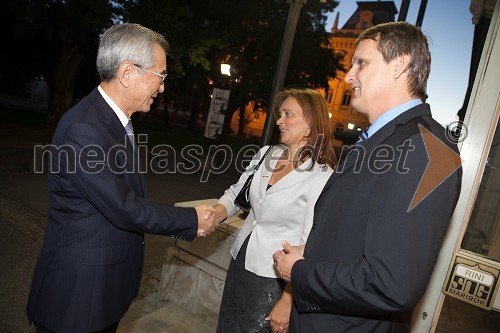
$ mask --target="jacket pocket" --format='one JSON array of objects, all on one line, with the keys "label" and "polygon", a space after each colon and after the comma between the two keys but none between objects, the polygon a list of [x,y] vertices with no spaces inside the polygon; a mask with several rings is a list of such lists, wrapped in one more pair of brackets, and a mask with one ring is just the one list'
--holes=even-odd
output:
[{"label": "jacket pocket", "polygon": [[103,247],[88,248],[82,249],[82,254],[83,264],[88,265],[105,265],[116,264],[121,263],[127,260],[128,250],[128,246],[122,245],[123,246]]},{"label": "jacket pocket", "polygon": [[300,239],[301,239],[300,235],[281,235],[279,236],[269,236],[268,241],[268,250],[277,251],[282,249],[283,247],[281,243],[282,241],[286,241],[293,246],[300,245]]}]

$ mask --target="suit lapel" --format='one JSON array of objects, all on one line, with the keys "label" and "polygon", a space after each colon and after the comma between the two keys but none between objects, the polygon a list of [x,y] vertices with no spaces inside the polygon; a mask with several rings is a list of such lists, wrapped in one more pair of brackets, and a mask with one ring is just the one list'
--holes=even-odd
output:
[{"label": "suit lapel", "polygon": [[345,174],[349,174],[349,170],[358,165],[358,163],[362,163],[365,157],[369,157],[373,150],[384,143],[395,131],[397,126],[402,125],[418,117],[425,115],[431,115],[429,105],[426,103],[422,103],[404,112],[394,119],[385,125],[367,140],[360,143],[361,147],[358,152],[352,151],[348,153],[348,155],[341,164],[337,167],[335,171],[327,182],[323,190],[320,195],[320,197],[325,193],[332,184]]},{"label": "suit lapel", "polygon": [[125,129],[113,110],[106,102],[102,96],[96,88],[90,95],[96,108],[98,118],[101,123],[101,125],[110,136],[114,144],[123,146],[126,154],[126,161],[131,164],[127,168],[127,170],[132,169],[134,173],[127,173],[125,178],[130,179],[129,184],[134,188],[135,192],[145,198],[147,197],[147,189],[143,173],[138,173],[139,167],[139,161],[138,150],[132,146],[129,140]]},{"label": "suit lapel", "polygon": [[143,198],[149,198],[149,197],[146,184],[145,178],[143,173],[138,173],[139,179],[142,195]]},{"label": "suit lapel", "polygon": [[298,170],[293,170],[277,182],[268,190],[267,189],[269,181],[284,150],[282,146],[278,146],[269,153],[272,157],[269,163],[263,163],[254,177],[258,177],[259,184],[259,192],[263,197],[266,193],[271,194],[294,185],[311,177],[314,172],[306,170],[311,166],[311,160],[309,159],[303,164],[298,167]]},{"label": "suit lapel", "polygon": [[277,192],[292,186],[308,179],[314,174],[313,170],[308,171],[309,168],[312,162],[310,158],[301,165],[296,169],[292,170],[277,182],[269,189],[267,193],[270,194]]},{"label": "suit lapel", "polygon": [[126,145],[126,149],[127,153],[133,153],[132,145],[125,140],[128,140],[125,129],[118,118],[115,113],[111,108],[106,102],[102,96],[96,88],[91,94],[92,100],[96,108],[98,118],[101,123],[101,125],[112,138],[113,141],[117,144]]},{"label": "suit lapel", "polygon": [[270,157],[269,162],[264,161],[261,165],[259,169],[256,173],[253,181],[258,181],[259,193],[262,197],[265,193],[271,176],[281,155],[282,155],[284,149],[280,146],[276,146],[268,155],[266,159]]}]

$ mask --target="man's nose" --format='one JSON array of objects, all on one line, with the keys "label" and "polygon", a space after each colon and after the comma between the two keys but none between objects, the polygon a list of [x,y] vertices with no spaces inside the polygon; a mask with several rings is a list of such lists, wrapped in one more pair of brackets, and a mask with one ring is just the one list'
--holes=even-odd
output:
[{"label": "man's nose", "polygon": [[353,81],[354,75],[354,69],[352,66],[351,68],[346,75],[344,79],[346,81],[344,82],[351,83]]}]

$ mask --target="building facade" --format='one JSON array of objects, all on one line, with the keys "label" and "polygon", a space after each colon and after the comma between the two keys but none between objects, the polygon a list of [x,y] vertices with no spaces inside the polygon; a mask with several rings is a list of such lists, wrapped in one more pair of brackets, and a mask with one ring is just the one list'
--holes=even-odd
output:
[{"label": "building facade", "polygon": [[[338,12],[330,36],[330,46],[333,52],[342,53],[344,57],[341,64],[346,71],[338,71],[335,78],[330,79],[328,92],[322,91],[325,95],[331,116],[332,129],[338,139],[348,144],[350,140],[357,137],[357,132],[369,126],[368,118],[357,112],[351,105],[351,98],[352,94],[350,85],[344,81],[345,75],[351,66],[351,62],[355,49],[355,42],[358,36],[365,30],[377,24],[394,21],[398,11],[393,1],[383,1],[371,2],[357,1],[358,7],[343,27],[338,28],[339,14]],[[261,137],[265,122],[266,114],[265,110],[249,104],[245,113],[244,132],[246,137],[257,139]],[[230,127],[232,136],[238,132],[240,112],[236,111],[233,115]]]},{"label": "building facade", "polygon": [[339,15],[338,11],[331,33],[330,42],[330,47],[335,51],[345,55],[341,63],[345,71],[338,71],[337,76],[329,81],[329,89],[325,97],[327,101],[331,115],[332,128],[334,132],[357,132],[369,126],[368,119],[363,115],[359,113],[352,107],[351,102],[352,93],[350,85],[344,81],[345,75],[350,68],[355,49],[355,42],[359,35],[366,29],[381,23],[392,22],[398,12],[393,1],[363,2],[357,1],[358,8],[347,21],[342,28],[338,28]]}]

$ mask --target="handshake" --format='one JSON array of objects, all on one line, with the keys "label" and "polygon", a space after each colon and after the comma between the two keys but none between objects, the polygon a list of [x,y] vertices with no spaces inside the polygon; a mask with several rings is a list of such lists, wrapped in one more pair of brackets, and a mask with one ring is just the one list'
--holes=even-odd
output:
[{"label": "handshake", "polygon": [[216,227],[223,221],[228,217],[228,213],[226,209],[223,205],[218,204],[214,206],[210,205],[204,205],[196,206],[195,209],[197,213],[198,221],[198,227],[197,236],[202,236],[204,237],[215,231]]}]

